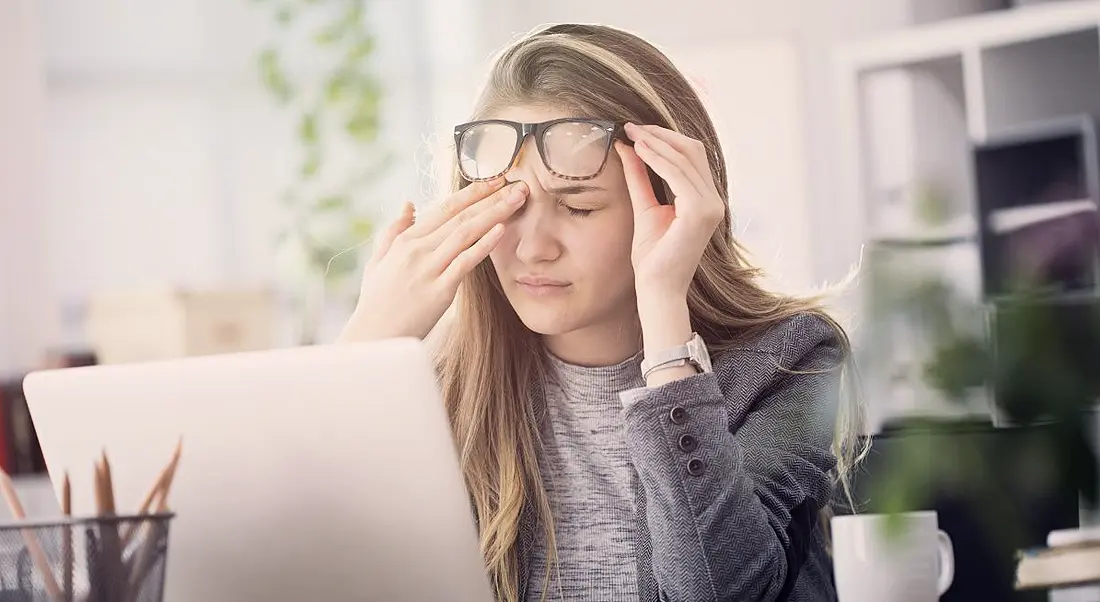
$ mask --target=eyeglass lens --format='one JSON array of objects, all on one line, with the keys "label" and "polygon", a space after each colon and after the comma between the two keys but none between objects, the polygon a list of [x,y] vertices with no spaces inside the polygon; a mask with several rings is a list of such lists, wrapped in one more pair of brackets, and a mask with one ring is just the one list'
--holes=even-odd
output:
[{"label": "eyeglass lens", "polygon": [[[610,132],[596,124],[585,122],[564,121],[553,125],[543,131],[541,149],[544,163],[549,170],[557,175],[572,178],[588,178],[597,175],[606,161]],[[490,122],[476,125],[463,133],[458,143],[459,163],[463,175],[470,180],[493,178],[507,171],[515,156],[518,132],[511,125]]]}]

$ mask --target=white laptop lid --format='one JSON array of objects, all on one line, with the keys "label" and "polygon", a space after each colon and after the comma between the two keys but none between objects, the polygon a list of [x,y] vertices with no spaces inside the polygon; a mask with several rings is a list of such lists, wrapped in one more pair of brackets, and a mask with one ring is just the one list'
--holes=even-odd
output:
[{"label": "white laptop lid", "polygon": [[74,515],[94,514],[93,463],[104,448],[111,462],[118,513],[133,512],[182,437],[182,455],[170,497],[170,509],[178,515],[171,524],[166,589],[166,602],[349,600],[489,602],[493,598],[477,546],[476,530],[445,413],[428,354],[420,340],[402,339],[365,344],[320,346],[146,363],[79,368],[33,373],[24,380],[27,400],[55,490],[59,492],[65,469],[71,473]]}]

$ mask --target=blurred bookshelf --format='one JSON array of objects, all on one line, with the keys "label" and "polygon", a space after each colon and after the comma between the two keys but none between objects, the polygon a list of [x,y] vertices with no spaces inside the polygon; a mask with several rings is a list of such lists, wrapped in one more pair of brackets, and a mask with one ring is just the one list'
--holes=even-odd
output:
[{"label": "blurred bookshelf", "polygon": [[[1009,273],[1037,274],[1051,291],[1051,303],[1082,308],[1100,303],[1100,230],[1096,121],[1100,113],[1100,0],[1074,0],[1007,9],[938,22],[855,41],[839,48],[835,60],[842,175],[842,197],[850,206],[866,256],[900,269],[909,280],[941,281],[962,300],[980,310],[959,317],[986,337],[994,337],[996,309],[1011,301]],[[874,365],[865,375],[875,424],[913,415],[982,414],[997,424],[996,391],[975,391],[974,402],[961,408],[920,387],[922,355],[927,352],[919,316],[889,317],[861,345]],[[861,309],[870,307],[870,286],[861,283]]]}]

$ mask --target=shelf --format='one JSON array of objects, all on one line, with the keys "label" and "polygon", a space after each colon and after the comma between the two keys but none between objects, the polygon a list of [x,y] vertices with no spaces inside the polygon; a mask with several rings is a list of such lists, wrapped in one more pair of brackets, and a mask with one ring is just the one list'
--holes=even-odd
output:
[{"label": "shelf", "polygon": [[[835,55],[838,107],[841,194],[852,199],[861,238],[876,267],[891,274],[884,287],[864,286],[866,307],[906,299],[909,282],[927,280],[946,284],[961,301],[980,307],[1014,293],[1020,278],[1043,287],[1044,294],[1061,301],[1100,295],[1100,149],[1096,131],[1100,113],[1100,0],[1070,0],[990,12],[892,31],[841,46]],[[890,349],[873,364],[879,396],[899,402],[889,412],[922,412],[937,405],[936,400],[921,391],[919,373],[910,373],[923,357],[924,323],[905,323],[904,312],[885,312],[870,339],[871,357]]]},{"label": "shelf", "polygon": [[981,49],[981,92],[985,114],[981,129],[988,135],[994,135],[1021,125],[1080,115],[1096,115],[1100,110],[1100,31],[1095,27],[1042,38]]},{"label": "shelf", "polygon": [[890,226],[882,226],[874,230],[871,237],[872,242],[883,244],[901,246],[941,246],[976,242],[978,234],[978,224],[970,214],[963,215],[943,224],[932,226],[900,223]]},{"label": "shelf", "polygon": [[[863,75],[860,93],[864,112],[860,117],[866,148],[867,185],[870,191],[868,210],[874,236],[897,238],[895,221],[911,222],[921,215],[935,215],[937,221],[953,221],[971,214],[973,205],[973,175],[970,168],[971,144],[967,129],[968,113],[964,83],[964,63],[956,57],[910,64]],[[974,232],[977,228],[971,224],[967,230]]]},{"label": "shelf", "polygon": [[1058,35],[1068,31],[1100,27],[1100,0],[1074,0],[998,11],[931,24],[901,31],[891,31],[841,47],[838,57],[851,68],[857,70],[879,69],[938,58],[964,55],[982,48],[1025,42]]},{"label": "shelf", "polygon": [[1045,222],[1055,220],[1085,212],[1097,212],[1097,206],[1095,202],[1089,199],[1064,201],[1017,207],[999,209],[992,211],[989,217],[989,227],[992,232],[999,234],[1015,231]]}]

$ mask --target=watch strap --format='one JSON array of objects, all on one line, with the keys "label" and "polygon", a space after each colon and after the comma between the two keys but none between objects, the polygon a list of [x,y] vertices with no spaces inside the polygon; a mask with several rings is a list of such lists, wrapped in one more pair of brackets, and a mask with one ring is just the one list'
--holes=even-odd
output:
[{"label": "watch strap", "polygon": [[640,366],[644,377],[657,368],[669,367],[672,365],[681,366],[687,364],[691,355],[690,350],[686,344],[657,352],[652,355],[647,355],[642,361]]},{"label": "watch strap", "polygon": [[644,379],[647,379],[649,374],[655,370],[692,364],[700,373],[710,372],[711,368],[709,354],[704,343],[698,333],[693,333],[691,339],[685,344],[657,352],[644,358],[640,366]]}]

